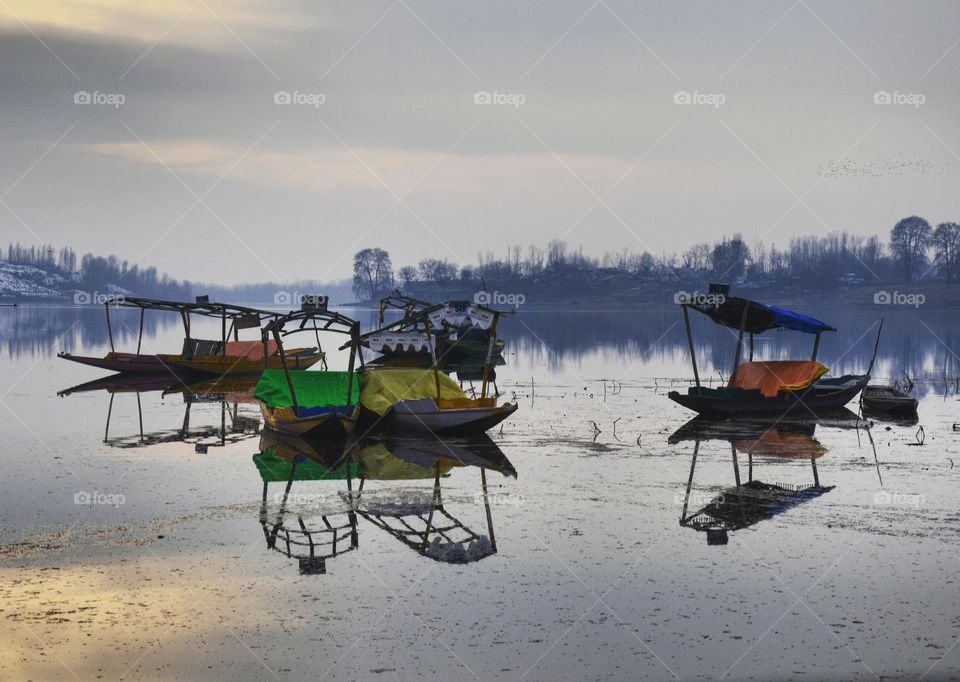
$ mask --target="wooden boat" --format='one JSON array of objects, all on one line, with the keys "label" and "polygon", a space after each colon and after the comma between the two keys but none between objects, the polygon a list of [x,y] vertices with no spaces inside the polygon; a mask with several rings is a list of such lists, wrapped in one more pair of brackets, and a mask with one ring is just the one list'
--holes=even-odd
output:
[{"label": "wooden boat", "polygon": [[[325,299],[322,306],[310,305],[299,311],[274,319],[262,329],[262,343],[266,346],[271,335],[277,347],[282,369],[265,368],[254,392],[268,427],[289,435],[341,435],[353,432],[359,413],[360,381],[353,370],[359,347],[359,323],[338,313],[327,311]],[[310,372],[294,372],[283,346],[282,336],[311,330],[319,337],[319,331],[349,334],[350,357],[347,372],[320,371]]]},{"label": "wooden boat", "polygon": [[[729,286],[711,285],[710,296],[703,302],[681,303],[696,385],[683,394],[672,390],[667,397],[700,414],[712,415],[817,413],[837,410],[852,400],[868,383],[873,360],[866,374],[825,377],[828,368],[816,361],[821,334],[836,328],[807,315],[729,295]],[[698,372],[689,318],[689,309],[705,314],[715,322],[739,331],[733,368],[728,385],[716,389],[702,386]],[[783,329],[816,335],[810,360],[753,362],[753,336],[773,329]],[[749,333],[749,360],[741,363],[745,333]]]},{"label": "wooden boat", "polygon": [[[435,346],[428,343],[432,364],[431,369],[367,368],[362,372],[361,404],[365,411],[369,428],[379,427],[400,431],[414,431],[434,433],[477,434],[485,432],[514,413],[519,408],[515,402],[498,405],[497,395],[488,396],[499,312],[482,306],[475,306],[472,316],[489,318],[487,355],[482,367],[480,397],[468,397],[452,378],[440,370]],[[428,340],[432,339],[432,321],[429,315],[422,320]]]},{"label": "wooden boat", "polygon": [[[195,303],[169,301],[131,297],[110,298],[105,305],[106,318],[111,350],[103,358],[74,355],[63,351],[57,355],[63,359],[115,372],[135,374],[210,375],[258,375],[265,367],[279,369],[281,364],[276,347],[271,343],[264,347],[259,339],[244,342],[239,339],[240,329],[259,328],[266,322],[280,317],[280,313],[233,305],[208,302],[205,297],[198,297]],[[185,334],[183,346],[179,354],[141,354],[145,314],[148,310],[180,314]],[[136,353],[117,352],[114,343],[111,309],[121,307],[140,309],[140,321]],[[217,340],[196,339],[191,336],[192,315],[221,320],[221,338]],[[324,356],[319,348],[299,348],[288,350],[288,356],[293,362],[293,369],[305,369],[323,360]]]},{"label": "wooden boat", "polygon": [[906,417],[915,416],[918,408],[918,400],[893,387],[876,385],[869,385],[864,388],[861,397],[861,402],[865,410],[870,412],[894,416],[901,416]]}]

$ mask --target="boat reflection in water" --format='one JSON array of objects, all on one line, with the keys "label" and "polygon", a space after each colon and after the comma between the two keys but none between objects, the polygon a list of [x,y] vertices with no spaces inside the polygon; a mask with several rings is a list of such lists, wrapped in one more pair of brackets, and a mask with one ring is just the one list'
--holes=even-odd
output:
[{"label": "boat reflection in water", "polygon": [[[109,394],[103,442],[110,447],[133,448],[166,443],[181,442],[193,444],[197,452],[205,452],[208,447],[221,447],[251,438],[259,434],[262,422],[252,394],[258,377],[225,377],[217,379],[208,378],[187,383],[173,376],[150,376],[117,374],[88,382],[60,391],[57,395],[64,397],[74,394],[103,391]],[[144,429],[144,411],[142,395],[158,393],[160,398],[180,394],[183,398],[184,410],[181,425],[176,429],[148,431]],[[110,436],[115,399],[118,394],[132,394],[136,397],[138,432],[132,435]],[[192,425],[194,405],[213,405],[219,404],[219,424]]]},{"label": "boat reflection in water", "polygon": [[[252,457],[263,482],[260,519],[267,547],[297,560],[301,574],[325,574],[328,560],[359,547],[358,520],[363,520],[425,557],[447,563],[472,563],[497,552],[487,482],[487,469],[516,478],[516,470],[497,445],[487,436],[464,439],[401,437],[304,439],[265,429],[261,435],[260,452]],[[480,494],[485,508],[486,533],[476,532],[446,507],[440,480],[456,469],[480,469]],[[431,481],[432,489],[412,487],[371,489],[370,482],[399,482]],[[271,497],[268,490],[270,483],[283,484],[283,492]],[[305,485],[311,482],[337,482],[327,485]]]},{"label": "boat reflection in water", "polygon": [[[831,491],[836,486],[826,486],[821,483],[816,461],[828,451],[813,435],[818,425],[832,428],[868,430],[867,423],[848,410],[829,417],[789,421],[695,418],[673,433],[667,441],[672,444],[693,440],[694,446],[680,520],[681,526],[704,532],[709,545],[727,545],[729,532],[747,528]],[[728,442],[731,448],[734,485],[724,489],[702,506],[691,504],[691,494],[701,442],[716,440]],[[784,459],[810,461],[811,482],[795,483],[768,483],[754,477],[759,464],[772,464]],[[741,474],[741,459],[746,456],[746,481]]]}]

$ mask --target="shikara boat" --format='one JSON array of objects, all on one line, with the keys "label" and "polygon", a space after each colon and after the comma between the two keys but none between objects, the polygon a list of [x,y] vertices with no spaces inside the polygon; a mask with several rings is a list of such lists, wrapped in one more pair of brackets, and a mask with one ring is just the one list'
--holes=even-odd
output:
[{"label": "shikara boat", "polygon": [[[265,347],[271,338],[277,347],[282,369],[265,368],[254,392],[268,427],[292,435],[317,434],[339,435],[352,433],[359,414],[360,381],[354,369],[359,347],[359,323],[339,313],[328,311],[325,300],[322,306],[311,305],[303,309],[272,320],[263,328],[262,341]],[[319,371],[297,372],[285,353],[282,338],[290,334],[307,331],[314,332],[319,340],[320,331],[349,334],[350,355],[347,371]]]},{"label": "shikara boat", "polygon": [[[244,341],[239,340],[239,330],[251,328],[260,329],[266,322],[280,317],[281,313],[207,301],[205,297],[198,297],[195,303],[169,301],[131,297],[115,297],[105,303],[107,327],[111,350],[103,357],[76,356],[62,351],[57,355],[63,359],[115,372],[134,374],[157,374],[258,375],[265,367],[278,369],[281,365],[276,346],[271,340],[265,347],[259,339]],[[179,314],[183,324],[185,337],[180,354],[141,354],[145,315],[148,310]],[[115,349],[111,309],[134,308],[141,312],[136,352],[119,352]],[[194,338],[191,334],[191,323],[194,315],[221,321],[221,339],[211,340]],[[319,348],[298,348],[287,350],[288,361],[294,369],[305,369],[323,360],[324,356]]]},{"label": "shikara boat", "polygon": [[[828,368],[816,361],[821,333],[837,329],[819,320],[781,308],[729,295],[729,287],[713,284],[707,302],[681,303],[696,385],[683,394],[673,390],[667,395],[670,399],[698,413],[712,415],[817,413],[841,408],[857,396],[870,380],[870,369],[866,374],[827,377]],[[733,369],[726,387],[712,388],[701,385],[689,320],[689,309],[705,314],[716,323],[739,330]],[[753,336],[777,328],[815,335],[811,360],[802,360],[755,362],[753,358]],[[749,334],[749,360],[741,363],[745,334]]]},{"label": "shikara boat", "polygon": [[[469,366],[478,367],[489,361],[492,365],[503,364],[504,340],[495,338],[491,350],[488,330],[493,320],[492,309],[464,299],[433,304],[396,293],[381,300],[378,328],[361,336],[361,345],[382,356],[378,363],[393,366],[431,366],[431,350],[435,355],[440,368],[450,371]],[[401,311],[401,318],[391,323],[386,322],[387,311]]]},{"label": "shikara boat", "polygon": [[864,388],[861,397],[861,402],[866,414],[874,413],[874,414],[905,418],[916,416],[918,405],[918,400],[893,387],[876,385],[869,385]]},{"label": "shikara boat", "polygon": [[[366,367],[361,374],[361,402],[369,428],[380,427],[393,430],[459,434],[483,433],[513,414],[518,408],[517,403],[498,404],[497,395],[488,395],[497,328],[500,312],[476,304],[471,314],[475,319],[488,318],[487,329],[488,339],[487,354],[481,370],[481,389],[479,397],[468,397],[455,381],[440,369],[435,346],[428,342],[432,366],[428,369],[384,367]],[[427,340],[434,339],[431,330],[435,318],[428,314],[422,319]]]}]

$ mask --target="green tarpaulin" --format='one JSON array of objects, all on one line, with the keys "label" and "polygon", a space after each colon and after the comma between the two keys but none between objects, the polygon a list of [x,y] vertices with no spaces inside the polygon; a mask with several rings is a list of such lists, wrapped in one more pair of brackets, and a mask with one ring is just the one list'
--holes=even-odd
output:
[{"label": "green tarpaulin", "polygon": [[[360,387],[359,377],[356,373],[333,371],[290,371],[290,378],[293,384],[298,404],[303,407],[337,407],[347,405],[348,386],[352,375],[352,394],[350,398],[350,405],[355,405],[359,399]],[[266,369],[262,374],[254,393],[255,398],[264,402],[271,407],[293,407],[285,372],[281,369]]]}]

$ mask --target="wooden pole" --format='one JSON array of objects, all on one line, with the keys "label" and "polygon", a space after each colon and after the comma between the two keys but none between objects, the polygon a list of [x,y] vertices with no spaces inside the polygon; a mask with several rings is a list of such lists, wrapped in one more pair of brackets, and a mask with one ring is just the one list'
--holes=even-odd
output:
[{"label": "wooden pole", "polygon": [[689,318],[688,307],[684,303],[682,306],[689,350],[696,384],[697,388],[700,388],[700,380],[697,365]]},{"label": "wooden pole", "polygon": [[812,353],[811,360],[816,360],[820,343],[821,333],[817,333],[815,336],[815,340]]},{"label": "wooden pole", "polygon": [[499,318],[499,313],[495,312],[493,321],[489,331],[489,339],[486,359],[483,368],[481,395],[481,399],[486,397],[489,375],[490,366],[492,362],[492,356],[495,345],[496,337],[496,330]]},{"label": "wooden pole", "polygon": [[441,398],[441,391],[437,358],[435,345],[432,340],[433,338],[429,321],[425,319],[424,323],[425,327],[425,331],[427,336],[428,346],[430,350],[432,363],[432,368],[434,375],[437,398]]},{"label": "wooden pole", "polygon": [[296,396],[291,376],[287,364],[279,332],[275,327],[272,331],[274,338],[277,344],[279,353],[285,376],[290,393],[295,415],[297,415],[299,405]]},{"label": "wooden pole", "polygon": [[348,383],[347,408],[351,404],[353,388],[353,378],[356,354],[359,347],[359,324],[357,321],[351,328],[350,337],[351,335],[351,347],[348,368]]},{"label": "wooden pole", "polygon": [[741,483],[739,467],[736,449],[735,445],[731,444],[732,455],[735,477],[736,486],[737,488],[741,487]]},{"label": "wooden pole", "polygon": [[142,342],[144,326],[145,308],[141,308],[140,319],[139,333],[138,338],[137,355],[140,355]]},{"label": "wooden pole", "polygon": [[733,378],[740,363],[742,355],[743,341],[744,333],[746,325],[750,303],[746,301],[741,318],[741,322],[739,331],[734,364],[731,374],[731,378]]},{"label": "wooden pole", "polygon": [[111,350],[111,352],[115,352],[114,342],[114,338],[113,338],[111,321],[109,309],[109,301],[105,305],[105,310],[108,333]]},{"label": "wooden pole", "polygon": [[884,318],[881,318],[880,324],[875,344],[874,352],[867,372],[868,377],[871,374],[876,358],[879,346],[880,338],[884,322]]},{"label": "wooden pole", "polygon": [[754,333],[750,331],[749,336],[749,361],[753,362],[754,354]]}]

